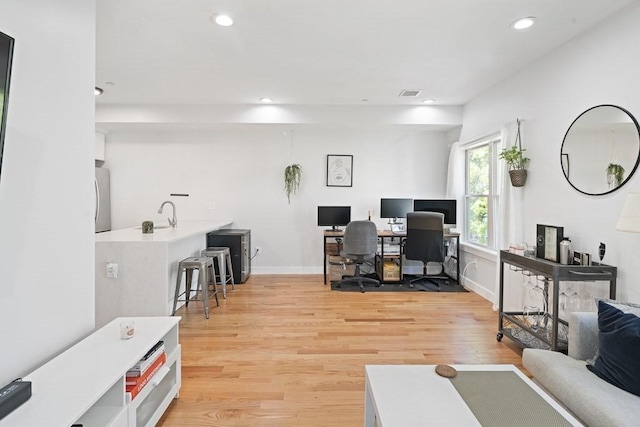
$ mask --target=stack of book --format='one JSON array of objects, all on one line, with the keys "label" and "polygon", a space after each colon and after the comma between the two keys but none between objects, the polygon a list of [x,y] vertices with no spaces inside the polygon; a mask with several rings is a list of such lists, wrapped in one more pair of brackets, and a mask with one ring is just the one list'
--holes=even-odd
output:
[{"label": "stack of book", "polygon": [[166,362],[166,355],[164,341],[160,341],[151,348],[139,362],[126,373],[126,391],[129,395],[129,400],[134,399],[155,374]]}]

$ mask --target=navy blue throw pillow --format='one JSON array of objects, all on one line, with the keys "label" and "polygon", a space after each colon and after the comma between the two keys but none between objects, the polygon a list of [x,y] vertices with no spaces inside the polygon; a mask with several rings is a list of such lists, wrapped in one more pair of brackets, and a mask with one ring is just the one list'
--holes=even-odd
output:
[{"label": "navy blue throw pillow", "polygon": [[588,369],[606,381],[620,388],[636,395],[640,396],[640,306],[608,300],[598,300],[598,322],[599,330],[598,337],[599,353],[593,365],[587,365]]}]

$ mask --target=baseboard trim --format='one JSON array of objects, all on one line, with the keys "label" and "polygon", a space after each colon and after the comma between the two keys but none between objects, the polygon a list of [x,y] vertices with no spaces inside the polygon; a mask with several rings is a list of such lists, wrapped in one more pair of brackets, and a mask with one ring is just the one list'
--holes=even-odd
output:
[{"label": "baseboard trim", "polygon": [[493,302],[494,295],[493,291],[488,290],[477,283],[464,276],[463,275],[463,279],[462,283],[466,289],[472,291],[477,294],[484,298],[490,302]]},{"label": "baseboard trim", "polygon": [[322,267],[277,267],[251,266],[251,273],[254,274],[276,275],[280,274],[284,275],[291,274],[314,274],[314,275],[318,274],[322,275],[323,271]]}]

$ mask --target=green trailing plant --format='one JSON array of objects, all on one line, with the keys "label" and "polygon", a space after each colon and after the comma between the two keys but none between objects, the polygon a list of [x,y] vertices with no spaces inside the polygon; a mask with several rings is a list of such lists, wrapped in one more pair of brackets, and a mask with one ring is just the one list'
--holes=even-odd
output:
[{"label": "green trailing plant", "polygon": [[499,154],[499,158],[505,160],[510,170],[526,169],[530,161],[530,158],[524,156],[524,152],[527,150],[521,148],[516,145],[511,146],[513,147],[503,149]]},{"label": "green trailing plant", "polygon": [[509,175],[511,182],[514,187],[521,187],[525,185],[527,174],[526,170],[531,158],[525,157],[524,152],[527,150],[522,148],[521,139],[521,134],[520,130],[521,120],[517,118],[517,131],[514,145],[509,148],[504,148],[499,154],[499,158],[505,161],[509,170]]},{"label": "green trailing plant", "polygon": [[517,127],[517,131],[514,145],[509,148],[504,148],[499,154],[499,158],[505,160],[510,170],[515,170],[526,169],[530,161],[530,158],[523,156],[526,149],[522,149],[520,127],[521,123],[521,119],[516,119]]},{"label": "green trailing plant", "polygon": [[298,164],[291,164],[285,168],[284,175],[284,186],[285,192],[287,196],[289,204],[291,200],[291,195],[296,193],[299,187],[301,179],[302,171],[302,167]]},{"label": "green trailing plant", "polygon": [[614,163],[609,163],[606,169],[607,177],[607,182],[609,186],[614,188],[619,186],[623,183],[625,170],[620,164]]}]

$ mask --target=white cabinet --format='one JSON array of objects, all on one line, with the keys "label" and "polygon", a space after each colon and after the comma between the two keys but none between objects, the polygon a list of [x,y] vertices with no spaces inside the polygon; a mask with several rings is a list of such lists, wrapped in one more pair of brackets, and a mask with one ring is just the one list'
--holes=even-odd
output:
[{"label": "white cabinet", "polygon": [[[178,339],[178,324],[181,317],[134,317],[130,318],[117,318],[36,370],[24,378],[32,383],[32,397],[0,422],[1,427],[54,425],[67,426],[77,423],[85,427],[100,426],[118,427],[151,426],[155,425],[171,402],[178,394],[181,384],[181,350]],[[168,360],[133,400],[127,401],[125,390],[125,374],[152,347],[160,340],[164,341]],[[135,336],[128,340],[120,340],[120,322],[132,319],[135,323]]]},{"label": "white cabinet", "polygon": [[100,132],[96,131],[95,134],[95,160],[103,163],[106,159],[106,137],[105,133]]}]

